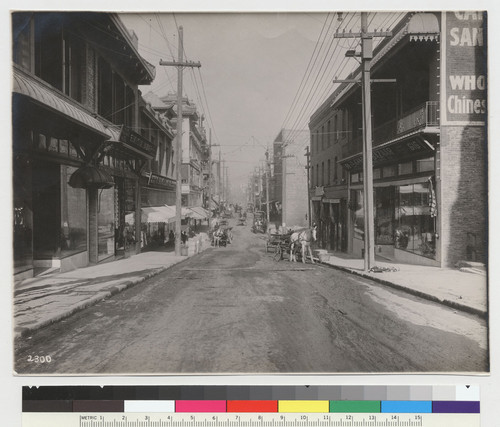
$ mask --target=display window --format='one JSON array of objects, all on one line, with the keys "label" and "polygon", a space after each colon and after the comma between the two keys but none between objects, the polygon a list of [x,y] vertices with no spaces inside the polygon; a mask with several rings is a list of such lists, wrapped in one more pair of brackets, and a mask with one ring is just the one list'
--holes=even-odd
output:
[{"label": "display window", "polygon": [[100,261],[115,254],[115,246],[114,242],[115,236],[115,226],[114,222],[115,216],[115,207],[114,188],[104,189],[99,190],[98,211],[98,260]]},{"label": "display window", "polygon": [[33,223],[31,177],[31,169],[28,162],[22,158],[14,162],[14,172],[13,176],[14,190],[13,235],[14,267],[15,274],[33,268]]},{"label": "display window", "polygon": [[[399,186],[377,187],[374,191],[374,200],[375,244],[380,245],[394,245],[395,248],[411,252],[421,256],[435,258],[436,248],[435,236],[436,224],[436,218],[431,216],[430,195],[431,190],[429,182]],[[362,190],[352,190],[349,208],[352,214],[354,231],[354,238],[364,240],[364,199]]]},{"label": "display window", "polygon": [[77,168],[63,165],[61,168],[61,225],[60,242],[61,258],[69,256],[73,254],[87,250],[87,209],[86,190],[84,189],[71,187],[68,183],[70,177]]},{"label": "display window", "polygon": [[401,249],[409,251],[419,255],[434,258],[436,245],[435,238],[435,218],[431,216],[429,192],[430,193],[429,182],[396,187],[398,204],[395,211],[395,220],[396,224],[395,235],[395,247]]},{"label": "display window", "polygon": [[394,216],[395,194],[395,187],[391,186],[387,187],[375,188],[375,204],[376,202],[375,211],[375,243],[379,245],[390,245],[394,244]]},{"label": "display window", "polygon": [[364,199],[363,190],[353,190],[351,193],[350,209],[353,215],[354,233],[354,238],[364,240]]}]

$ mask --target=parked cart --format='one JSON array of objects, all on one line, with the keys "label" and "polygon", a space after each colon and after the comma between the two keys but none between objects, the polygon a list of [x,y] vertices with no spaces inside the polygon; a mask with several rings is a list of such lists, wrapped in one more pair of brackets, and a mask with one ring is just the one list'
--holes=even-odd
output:
[{"label": "parked cart", "polygon": [[[281,235],[272,235],[274,240],[272,242],[274,249],[273,258],[275,261],[279,261],[285,258],[289,259],[291,249],[292,251],[291,237],[291,233]],[[296,257],[297,261],[301,261],[301,250],[300,245],[296,244],[293,249]],[[267,252],[267,245],[266,250]]]},{"label": "parked cart", "polygon": [[277,246],[281,241],[283,236],[284,235],[275,233],[276,234],[270,234],[267,240],[266,241],[266,253],[269,252],[275,252]]}]

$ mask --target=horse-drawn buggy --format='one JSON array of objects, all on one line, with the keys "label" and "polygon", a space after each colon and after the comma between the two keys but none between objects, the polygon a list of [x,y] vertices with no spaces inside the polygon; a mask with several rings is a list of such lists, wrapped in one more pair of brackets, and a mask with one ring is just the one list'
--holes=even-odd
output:
[{"label": "horse-drawn buggy", "polygon": [[311,247],[311,243],[316,240],[316,227],[314,224],[313,227],[304,229],[292,230],[285,234],[271,234],[266,244],[266,252],[272,247],[274,247],[273,259],[276,261],[280,261],[286,257],[291,261],[301,261],[305,264],[308,253],[312,263],[314,263]]},{"label": "horse-drawn buggy", "polygon": [[232,227],[219,227],[212,232],[211,241],[211,245],[215,247],[225,247],[232,242],[233,235],[232,234]]},{"label": "horse-drawn buggy", "polygon": [[290,259],[290,254],[292,250],[293,252],[291,257],[301,261],[300,245],[297,244],[293,245],[291,240],[292,232],[288,232],[290,233],[279,235],[271,235],[266,245],[266,252],[272,247],[273,254],[273,258],[275,261],[279,261],[283,259]]},{"label": "horse-drawn buggy", "polygon": [[288,235],[284,235],[279,233],[271,233],[266,241],[266,253],[269,252],[275,253],[276,248],[282,241],[285,236],[289,236],[289,233]]}]

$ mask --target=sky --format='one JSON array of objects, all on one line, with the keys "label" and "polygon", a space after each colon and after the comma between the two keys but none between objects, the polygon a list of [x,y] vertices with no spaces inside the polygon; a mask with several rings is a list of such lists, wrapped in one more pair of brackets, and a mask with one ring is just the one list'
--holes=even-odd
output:
[{"label": "sky", "polygon": [[[211,131],[215,157],[220,151],[228,169],[229,182],[234,195],[242,193],[247,185],[250,174],[264,162],[266,148],[272,149],[272,143],[284,127],[293,131],[307,130],[310,116],[338,86],[332,82],[334,78],[345,78],[358,64],[357,59],[344,57],[346,49],[359,49],[359,38],[336,38],[335,33],[342,30],[360,32],[360,12],[344,12],[340,17],[337,12],[259,13],[125,13],[120,15],[125,25],[139,37],[139,53],[156,67],[156,77],[151,85],[139,87],[145,95],[150,90],[159,96],[177,92],[177,68],[158,65],[161,59],[169,61],[178,59],[178,27],[183,26],[184,42],[184,59],[201,63],[201,68],[184,68],[183,91],[197,106],[199,112],[205,116],[205,127]],[[404,12],[378,12],[368,14],[369,30],[388,30],[404,16]],[[306,166],[305,153],[297,153],[295,161]],[[374,38],[375,45],[383,39]]]},{"label": "sky", "polygon": [[[229,170],[228,174],[234,192],[247,185],[249,175],[265,157],[266,147],[272,148],[272,143],[283,127],[296,130],[307,129],[309,115],[303,107],[307,105],[309,111],[326,99],[333,89],[332,76],[328,76],[327,64],[333,65],[336,59],[345,60],[343,53],[332,56],[333,50],[326,50],[335,42],[347,47],[357,41],[333,40],[333,34],[340,23],[336,14],[316,13],[191,13],[162,14],[122,14],[121,18],[127,27],[134,30],[139,38],[139,51],[144,58],[156,66],[156,79],[149,87],[141,86],[143,94],[151,90],[160,96],[177,91],[177,68],[159,66],[159,61],[177,59],[178,43],[177,26],[183,26],[185,54],[188,60],[201,62],[201,69],[184,69],[184,94],[194,101],[206,118],[205,125],[212,133],[212,144],[219,145]],[[317,53],[316,70],[311,69],[308,80],[303,80],[315,48]],[[311,88],[304,87],[302,99],[295,97],[302,83],[307,81]],[[343,22],[356,28],[357,18],[353,16],[351,21]],[[357,65],[351,58],[351,67]],[[312,90],[315,82],[317,90]],[[288,114],[293,106],[292,114]]]}]

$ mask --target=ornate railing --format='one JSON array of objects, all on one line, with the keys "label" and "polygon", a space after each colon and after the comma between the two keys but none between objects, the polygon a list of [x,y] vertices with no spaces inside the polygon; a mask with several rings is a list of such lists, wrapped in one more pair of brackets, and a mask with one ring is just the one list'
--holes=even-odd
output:
[{"label": "ornate railing", "polygon": [[424,104],[419,106],[407,113],[397,121],[397,134],[403,134],[411,131],[429,126],[437,126],[439,123],[439,102],[435,101],[429,101]]}]

